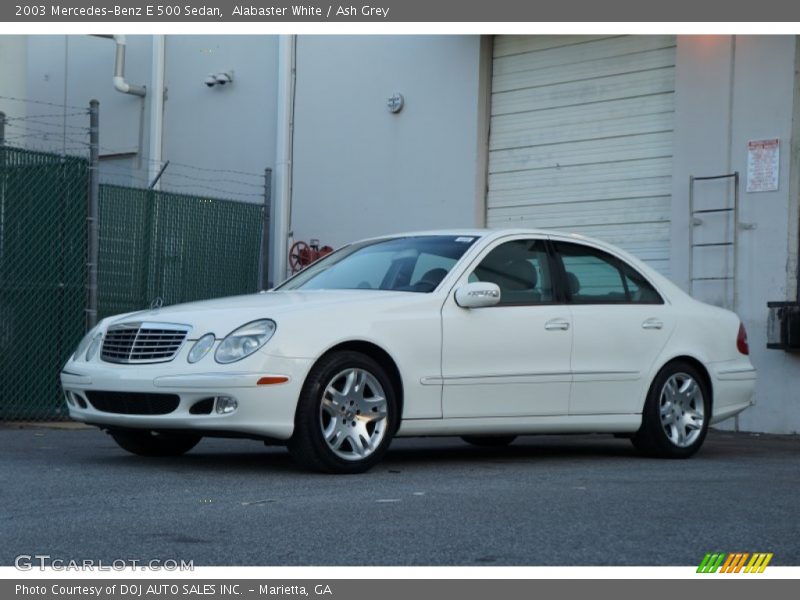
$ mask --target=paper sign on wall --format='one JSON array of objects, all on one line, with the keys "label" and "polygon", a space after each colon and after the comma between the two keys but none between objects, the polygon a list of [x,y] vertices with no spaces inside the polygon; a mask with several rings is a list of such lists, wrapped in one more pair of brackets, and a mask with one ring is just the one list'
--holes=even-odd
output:
[{"label": "paper sign on wall", "polygon": [[779,174],[779,139],[767,139],[748,141],[747,176],[746,192],[765,192],[778,190]]}]

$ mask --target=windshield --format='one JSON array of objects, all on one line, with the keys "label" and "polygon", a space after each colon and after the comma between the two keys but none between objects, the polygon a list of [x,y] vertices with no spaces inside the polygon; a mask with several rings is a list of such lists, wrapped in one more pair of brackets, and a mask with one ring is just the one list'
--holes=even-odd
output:
[{"label": "windshield", "polygon": [[311,265],[278,287],[277,290],[344,289],[387,290],[427,293],[433,291],[477,238],[473,236],[453,236],[434,235],[430,236],[405,237],[357,243],[345,247]]}]

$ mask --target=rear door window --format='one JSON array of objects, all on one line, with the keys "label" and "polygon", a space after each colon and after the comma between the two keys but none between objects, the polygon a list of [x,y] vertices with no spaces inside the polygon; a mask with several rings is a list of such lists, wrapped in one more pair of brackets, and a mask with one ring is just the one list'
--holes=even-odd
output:
[{"label": "rear door window", "polygon": [[648,281],[634,269],[614,256],[592,247],[565,242],[555,242],[554,245],[562,263],[565,272],[568,297],[571,302],[577,304],[602,304],[619,303],[660,304],[663,300]]}]

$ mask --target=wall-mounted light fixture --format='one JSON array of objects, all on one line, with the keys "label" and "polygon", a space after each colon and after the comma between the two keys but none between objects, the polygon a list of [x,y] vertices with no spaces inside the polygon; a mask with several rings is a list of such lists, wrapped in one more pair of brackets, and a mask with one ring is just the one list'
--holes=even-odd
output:
[{"label": "wall-mounted light fixture", "polygon": [[233,71],[214,73],[210,74],[205,78],[203,83],[210,88],[217,86],[225,86],[233,83]]},{"label": "wall-mounted light fixture", "polygon": [[396,92],[387,99],[387,106],[388,110],[392,113],[399,113],[403,109],[404,105],[404,98],[402,94],[398,92]]}]

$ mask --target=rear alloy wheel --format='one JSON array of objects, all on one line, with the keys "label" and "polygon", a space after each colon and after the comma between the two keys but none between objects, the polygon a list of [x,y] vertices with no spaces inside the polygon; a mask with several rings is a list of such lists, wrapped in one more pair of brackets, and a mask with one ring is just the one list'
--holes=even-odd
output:
[{"label": "rear alloy wheel", "polygon": [[288,445],[290,452],[299,463],[310,469],[330,473],[359,473],[367,470],[380,460],[388,447],[398,421],[394,391],[390,380],[383,368],[370,357],[357,352],[346,351],[336,353],[322,359],[310,372],[298,403],[294,434]]},{"label": "rear alloy wheel", "polygon": [[633,436],[632,441],[636,448],[648,455],[669,458],[687,458],[699,450],[707,433],[710,414],[710,394],[704,379],[694,366],[681,361],[672,363],[664,367],[653,382],[644,408],[642,425],[639,431]]},{"label": "rear alloy wheel", "polygon": [[148,431],[121,431],[117,430],[109,432],[111,436],[121,448],[135,455],[153,457],[165,457],[182,455],[197,446],[202,436],[177,434],[165,434]]},{"label": "rear alloy wheel", "polygon": [[472,445],[480,447],[495,448],[508,446],[515,440],[517,436],[511,435],[485,436],[467,435],[460,438],[465,442]]}]

